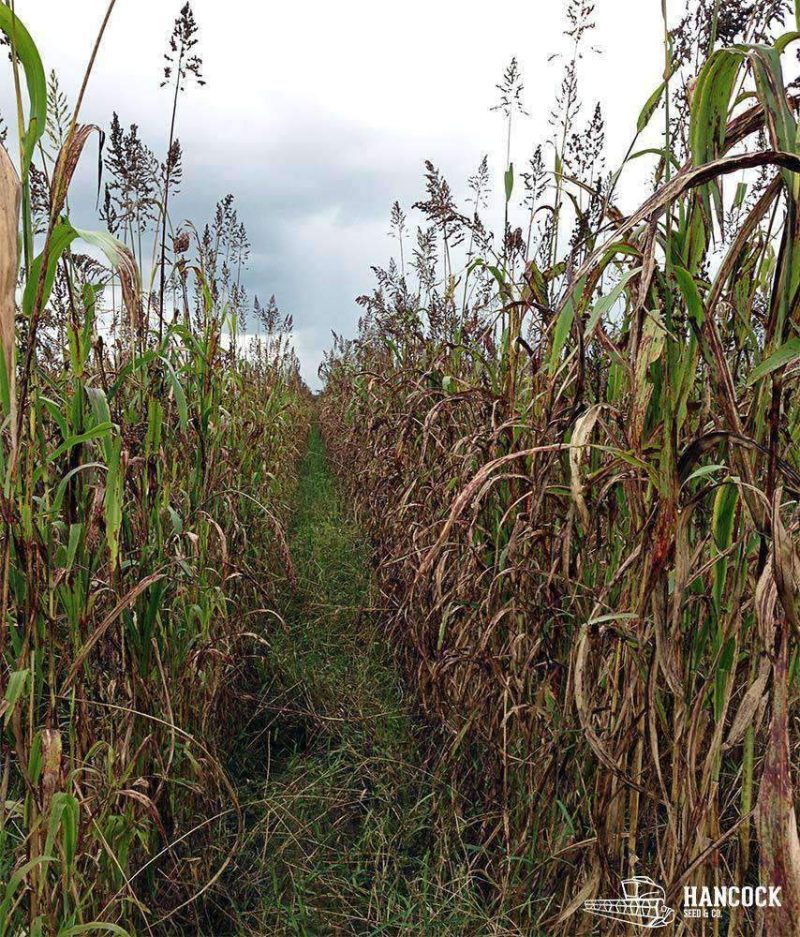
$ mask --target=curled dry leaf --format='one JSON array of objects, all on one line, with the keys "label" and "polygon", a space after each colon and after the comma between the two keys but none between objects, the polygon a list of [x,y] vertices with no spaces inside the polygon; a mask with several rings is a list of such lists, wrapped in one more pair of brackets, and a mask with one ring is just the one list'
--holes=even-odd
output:
[{"label": "curled dry leaf", "polygon": [[775,629],[774,618],[777,599],[777,590],[773,573],[772,564],[766,564],[757,583],[755,591],[755,608],[759,634],[764,648],[769,654],[773,654],[775,639]]},{"label": "curled dry leaf", "polygon": [[571,478],[571,492],[585,530],[590,527],[590,518],[580,474],[580,467],[584,449],[603,407],[602,403],[593,406],[580,416],[576,422],[570,445],[569,459]]},{"label": "curled dry leaf", "polygon": [[139,333],[143,327],[141,285],[138,267],[130,248],[108,232],[97,232],[81,230],[76,233],[85,242],[100,249],[106,256],[120,280],[123,302],[127,311],[130,326]]},{"label": "curled dry leaf", "polygon": [[8,383],[10,425],[12,434],[16,431],[15,380],[13,356],[15,336],[15,315],[16,309],[15,292],[18,264],[18,228],[21,190],[19,178],[6,149],[0,144],[0,337],[3,349],[3,357]]},{"label": "curled dry leaf", "polygon": [[61,786],[61,779],[62,739],[60,731],[56,729],[46,728],[41,731],[42,743],[42,759],[43,767],[41,784],[44,802],[47,803]]},{"label": "curled dry leaf", "polygon": [[765,656],[760,663],[758,673],[754,682],[746,692],[733,719],[723,750],[730,749],[740,742],[744,736],[747,729],[753,722],[755,716],[762,704],[770,670],[770,662]]},{"label": "curled dry leaf", "polygon": [[61,213],[64,207],[70,185],[85,145],[92,133],[97,132],[100,138],[101,146],[104,135],[103,131],[98,126],[91,124],[82,124],[75,127],[74,132],[69,136],[59,152],[53,175],[51,213],[51,218],[55,221]]},{"label": "curled dry leaf", "polygon": [[780,517],[780,507],[782,499],[782,486],[775,491],[772,509],[773,546],[772,550],[774,577],[777,593],[787,620],[795,635],[800,634],[800,624],[796,609],[796,604],[800,579],[800,564],[795,547]]}]

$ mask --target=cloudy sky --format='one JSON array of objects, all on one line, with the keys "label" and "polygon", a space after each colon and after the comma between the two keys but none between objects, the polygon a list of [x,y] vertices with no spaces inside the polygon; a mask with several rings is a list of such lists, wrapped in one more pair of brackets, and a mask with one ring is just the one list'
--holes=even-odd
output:
[{"label": "cloudy sky", "polygon": [[[264,300],[275,292],[282,310],[293,313],[304,376],[312,384],[331,329],[352,336],[360,312],[353,299],[371,287],[370,264],[385,264],[392,252],[387,215],[395,198],[406,207],[423,195],[423,160],[438,164],[459,197],[484,153],[488,154],[493,178],[502,189],[504,147],[502,119],[489,111],[497,96],[494,88],[511,56],[517,55],[525,80],[525,103],[530,115],[514,137],[514,160],[521,166],[535,143],[548,137],[548,118],[564,61],[550,55],[566,49],[560,0],[495,0],[493,4],[454,0],[260,2],[256,0],[194,0],[192,5],[200,27],[206,87],[189,89],[180,102],[177,131],[184,149],[184,187],[174,207],[176,223],[186,216],[199,224],[209,218],[219,197],[232,191],[254,246],[246,286]],[[169,94],[159,86],[167,37],[182,0],[117,0],[81,118],[107,126],[115,109],[125,125],[136,121],[146,142],[161,156],[168,136]],[[591,41],[602,51],[585,59],[580,77],[586,118],[600,99],[608,121],[609,165],[616,165],[628,146],[640,107],[660,80],[662,66],[660,0],[597,0],[597,26]],[[46,70],[55,69],[73,101],[107,0],[16,0],[16,10],[39,44]],[[96,226],[91,197],[72,209],[82,227]],[[9,76],[2,83],[0,110],[13,127]],[[91,155],[83,168],[83,192],[90,193],[97,181]],[[501,201],[495,199],[489,213],[502,218]]]}]

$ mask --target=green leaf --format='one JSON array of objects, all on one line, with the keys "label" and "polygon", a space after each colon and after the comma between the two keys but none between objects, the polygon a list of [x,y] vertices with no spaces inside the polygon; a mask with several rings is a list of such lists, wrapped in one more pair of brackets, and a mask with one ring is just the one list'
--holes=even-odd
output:
[{"label": "green leaf", "polygon": [[560,800],[556,799],[556,803],[562,815],[570,837],[574,838],[576,834],[574,823],[572,817],[564,804]]},{"label": "green leaf", "polygon": [[183,520],[171,505],[167,505],[167,509],[171,519],[174,533],[178,535],[181,535],[183,531]]},{"label": "green leaf", "polygon": [[585,331],[585,337],[588,339],[599,321],[605,315],[610,311],[619,299],[631,278],[641,272],[641,266],[627,272],[613,288],[610,292],[599,299],[595,304],[590,315]]},{"label": "green leaf", "polygon": [[568,337],[575,317],[576,305],[582,294],[585,283],[585,277],[582,277],[571,290],[560,312],[554,329],[553,340],[549,364],[549,370],[551,375],[555,374],[559,366],[562,352]]},{"label": "green leaf", "polygon": [[702,466],[692,472],[685,480],[682,484],[688,484],[690,481],[710,475],[719,470],[727,470],[727,466],[723,464],[711,464]]},{"label": "green leaf", "polygon": [[11,921],[9,913],[14,896],[21,883],[32,869],[44,863],[53,861],[51,857],[45,856],[37,856],[16,870],[11,876],[6,887],[4,898],[0,906],[0,937],[8,932],[8,926]]},{"label": "green leaf", "polygon": [[[785,82],[782,69],[779,49],[760,45],[743,45],[738,47],[746,52],[753,66],[758,97],[766,116],[766,126],[769,132],[773,148],[787,152],[795,152],[797,125],[786,99]],[[791,184],[792,173],[788,170],[781,170]]]},{"label": "green leaf", "polygon": [[116,435],[111,439],[110,454],[108,461],[104,502],[104,510],[106,525],[106,539],[109,551],[109,557],[111,568],[116,570],[119,553],[119,533],[122,521],[122,500],[124,481],[124,474],[121,462],[121,439]]},{"label": "green leaf", "polygon": [[720,155],[723,148],[731,99],[739,70],[744,58],[744,52],[738,49],[718,49],[709,56],[698,77],[692,101],[690,131],[690,147],[694,164],[698,166],[711,161]]},{"label": "green leaf", "polygon": [[116,379],[110,387],[107,397],[109,401],[113,399],[123,385],[130,374],[143,369],[152,361],[159,356],[155,351],[151,350],[137,356],[125,364],[119,371]]},{"label": "green leaf", "polygon": [[[45,273],[40,308],[44,308],[48,301],[52,290],[58,263],[61,257],[78,235],[74,228],[68,222],[62,221],[57,224],[52,233],[47,251],[47,267]],[[41,268],[45,260],[45,254],[43,250],[32,262],[29,276],[23,293],[22,304],[23,313],[30,318],[33,312],[37,294]]]},{"label": "green leaf", "polygon": [[735,655],[736,641],[731,637],[724,643],[715,671],[715,682],[714,703],[715,717],[718,721],[722,717],[728,679]]},{"label": "green leaf", "polygon": [[73,926],[63,930],[59,930],[58,937],[77,937],[77,935],[81,935],[99,932],[105,932],[117,935],[117,937],[131,937],[130,933],[126,930],[118,925],[106,922],[95,921],[91,923]]},{"label": "green leaf", "polygon": [[102,388],[87,387],[85,390],[90,402],[92,411],[96,424],[111,422],[111,414],[106,395]]},{"label": "green leaf", "polygon": [[79,444],[109,435],[114,428],[114,424],[109,422],[103,422],[82,433],[71,436],[55,449],[48,457],[48,462],[53,462],[63,454]]},{"label": "green leaf", "polygon": [[796,337],[786,342],[753,369],[747,379],[747,386],[751,385],[771,372],[800,358],[800,338]]},{"label": "green leaf", "polygon": [[504,179],[505,187],[505,194],[506,202],[509,202],[513,191],[514,175],[513,163],[511,163],[505,173]]},{"label": "green leaf", "polygon": [[702,325],[705,317],[704,305],[699,293],[695,280],[687,270],[679,265],[674,265],[673,270],[677,283],[686,303],[688,314],[698,327]]},{"label": "green leaf", "polygon": [[37,143],[44,131],[46,123],[47,95],[47,86],[44,68],[37,48],[31,36],[23,24],[7,5],[0,3],[0,28],[6,35],[24,70],[29,101],[29,119],[21,141],[22,175],[24,180],[27,176]]},{"label": "green leaf", "polygon": [[51,812],[44,852],[48,856],[53,856],[53,848],[56,838],[61,830],[65,866],[70,870],[74,860],[76,850],[79,812],[79,805],[75,796],[66,792],[61,791],[54,794],[51,803]]},{"label": "green leaf", "polygon": [[74,523],[70,524],[66,556],[64,562],[64,566],[65,572],[69,572],[72,568],[80,541],[83,534],[84,527],[83,523]]},{"label": "green leaf", "polygon": [[185,430],[188,425],[188,408],[185,394],[177,375],[170,361],[163,356],[161,359],[166,368],[168,379],[172,388],[181,428]]},{"label": "green leaf", "polygon": [[717,549],[723,551],[731,545],[733,528],[738,497],[738,489],[735,484],[728,482],[719,487],[715,498],[712,515],[712,532]]},{"label": "green leaf", "polygon": [[40,730],[35,735],[32,743],[28,761],[28,772],[30,780],[33,785],[37,785],[41,776],[42,766],[42,735]]},{"label": "green leaf", "polygon": [[[10,416],[11,412],[11,396],[9,376],[9,371],[6,364],[6,358],[5,354],[0,354],[0,402],[2,405],[2,411],[6,416]],[[13,367],[13,349],[12,351],[12,369]]]},{"label": "green leaf", "polygon": [[[50,296],[59,260],[75,239],[80,239],[103,252],[112,268],[116,270],[123,264],[129,265],[129,251],[122,242],[107,232],[95,232],[75,229],[67,220],[61,220],[54,229],[47,250],[47,262],[40,308],[44,308]],[[22,307],[25,314],[30,317],[35,306],[40,273],[45,257],[45,250],[32,261],[30,274],[23,294]]]},{"label": "green leaf", "polygon": [[114,269],[118,268],[123,259],[129,257],[129,250],[118,238],[106,231],[76,230],[77,236],[86,243],[100,250]]},{"label": "green leaf", "polygon": [[646,127],[659,104],[667,86],[667,82],[663,81],[650,96],[643,107],[637,120],[637,132],[641,133]]},{"label": "green leaf", "polygon": [[646,155],[654,155],[658,156],[663,160],[672,164],[675,169],[680,169],[680,163],[671,152],[663,148],[650,147],[635,152],[628,158],[628,162]]},{"label": "green leaf", "polygon": [[105,470],[106,466],[102,463],[90,462],[92,463],[84,463],[70,470],[63,478],[59,484],[53,499],[52,508],[52,512],[55,516],[60,511],[67,488],[70,481],[74,476],[81,472],[92,469]]},{"label": "green leaf", "polygon": [[542,272],[534,260],[529,260],[526,267],[525,276],[526,282],[530,289],[534,299],[541,304],[547,305],[547,287]]},{"label": "green leaf", "polygon": [[23,669],[11,673],[4,698],[6,706],[4,716],[4,722],[7,727],[18,702],[26,690],[30,673],[30,669]]}]

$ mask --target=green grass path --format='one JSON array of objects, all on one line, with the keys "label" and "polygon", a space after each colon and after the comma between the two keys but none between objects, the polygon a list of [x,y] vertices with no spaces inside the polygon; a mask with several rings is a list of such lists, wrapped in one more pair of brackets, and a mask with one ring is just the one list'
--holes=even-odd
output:
[{"label": "green grass path", "polygon": [[324,936],[342,934],[462,935],[510,932],[488,929],[467,875],[456,886],[451,872],[444,886],[436,863],[431,821],[432,784],[420,757],[419,733],[382,633],[363,540],[327,468],[322,440],[314,427],[300,474],[295,515],[289,539],[298,585],[285,610],[285,630],[277,625],[268,635],[263,692],[264,716],[259,731],[245,731],[232,765],[246,813],[246,840],[225,883],[224,901],[217,900],[215,934]]}]

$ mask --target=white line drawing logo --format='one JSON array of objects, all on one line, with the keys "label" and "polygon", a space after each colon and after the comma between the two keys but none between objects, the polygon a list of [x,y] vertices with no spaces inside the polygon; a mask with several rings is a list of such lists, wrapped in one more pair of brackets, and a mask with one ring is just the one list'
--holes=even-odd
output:
[{"label": "white line drawing logo", "polygon": [[629,923],[648,929],[664,928],[674,920],[675,912],[665,904],[665,893],[663,888],[647,876],[637,876],[622,881],[623,898],[604,898],[589,900],[584,903],[584,909],[589,913],[606,918]]}]

